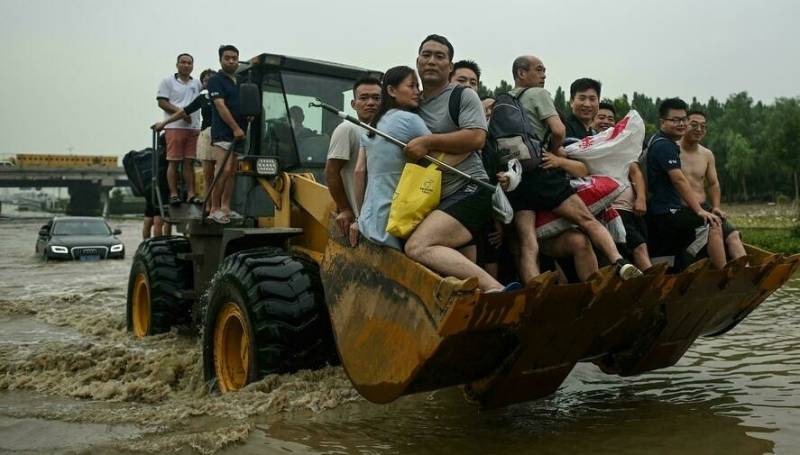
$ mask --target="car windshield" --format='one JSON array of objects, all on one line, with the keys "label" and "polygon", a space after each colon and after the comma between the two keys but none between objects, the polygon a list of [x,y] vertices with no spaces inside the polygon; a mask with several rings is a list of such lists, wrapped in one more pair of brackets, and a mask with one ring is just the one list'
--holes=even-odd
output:
[{"label": "car windshield", "polygon": [[105,222],[101,220],[62,220],[55,223],[53,229],[53,235],[110,235],[111,231]]}]

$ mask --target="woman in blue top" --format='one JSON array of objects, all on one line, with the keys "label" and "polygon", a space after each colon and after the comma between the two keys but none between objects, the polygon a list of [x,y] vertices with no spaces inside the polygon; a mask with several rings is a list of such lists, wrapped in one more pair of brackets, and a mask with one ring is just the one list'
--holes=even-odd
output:
[{"label": "woman in blue top", "polygon": [[[391,247],[403,251],[400,240],[386,232],[392,198],[407,160],[402,148],[373,133],[363,136],[361,143],[362,147],[356,167],[356,198],[363,194],[364,199],[358,220],[357,228],[366,239],[378,244]],[[383,77],[382,104],[373,121],[375,127],[406,143],[415,137],[431,134],[421,118],[410,111],[418,107],[420,96],[419,84],[414,70],[405,66],[398,66],[388,70]],[[364,187],[364,160],[366,160],[366,192],[361,191]]]},{"label": "woman in blue top", "polygon": [[[362,208],[357,223],[352,224],[350,229],[358,229],[363,236],[374,243],[402,250],[401,241],[386,232],[392,198],[407,160],[405,151],[398,146],[373,133],[362,137],[362,146],[356,166],[355,181],[356,198]],[[382,104],[373,121],[373,125],[379,130],[405,143],[416,137],[431,134],[421,117],[409,111],[416,109],[419,105],[420,91],[416,73],[410,67],[398,66],[390,69],[385,73],[382,83]],[[479,285],[485,292],[499,292],[520,289],[519,283],[512,283],[504,287],[489,274],[454,249],[451,261],[466,262],[471,270],[468,276],[457,276],[462,279],[474,276],[478,278]],[[364,191],[364,169],[367,176],[366,191]],[[435,270],[437,264],[426,264]],[[351,243],[355,244],[355,237],[351,234]],[[364,195],[363,203],[357,199]]]}]

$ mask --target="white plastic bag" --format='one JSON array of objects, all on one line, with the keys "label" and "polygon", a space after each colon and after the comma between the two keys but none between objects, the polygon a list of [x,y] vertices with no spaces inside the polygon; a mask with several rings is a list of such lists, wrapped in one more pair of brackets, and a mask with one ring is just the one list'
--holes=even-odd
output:
[{"label": "white plastic bag", "polygon": [[568,157],[585,163],[591,175],[606,175],[614,178],[623,183],[628,183],[628,167],[630,163],[637,161],[642,149],[645,133],[645,125],[637,111],[632,110],[613,127],[608,129],[593,136],[589,136],[564,148]]}]

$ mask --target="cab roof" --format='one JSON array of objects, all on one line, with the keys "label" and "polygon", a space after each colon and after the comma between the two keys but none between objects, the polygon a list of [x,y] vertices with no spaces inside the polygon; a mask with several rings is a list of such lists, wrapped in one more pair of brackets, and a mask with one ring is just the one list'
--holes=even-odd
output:
[{"label": "cab roof", "polygon": [[306,73],[310,73],[350,79],[357,79],[362,77],[368,75],[378,78],[382,76],[381,72],[364,68],[320,60],[314,59],[281,55],[276,54],[262,53],[251,59],[247,62],[241,62],[237,72],[244,72],[254,68],[277,69],[284,69]]}]

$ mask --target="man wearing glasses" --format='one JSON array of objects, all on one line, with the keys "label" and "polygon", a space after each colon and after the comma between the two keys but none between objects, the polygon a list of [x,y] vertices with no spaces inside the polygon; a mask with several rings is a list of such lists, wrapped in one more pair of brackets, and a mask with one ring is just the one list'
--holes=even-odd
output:
[{"label": "man wearing glasses", "polygon": [[[676,256],[676,265],[684,266],[687,259],[683,251],[687,251],[691,257],[696,255],[702,247],[703,241],[707,235],[706,249],[713,265],[718,269],[725,266],[725,256],[720,217],[704,209],[681,168],[680,149],[677,143],[686,133],[688,122],[686,102],[678,98],[670,98],[663,101],[659,108],[660,122],[660,130],[650,139],[645,158],[648,189],[651,195],[648,201],[648,230],[650,235],[648,245],[652,255],[659,256]],[[703,229],[706,224],[710,229]]]},{"label": "man wearing glasses", "polygon": [[727,253],[730,261],[746,255],[738,230],[726,219],[726,214],[720,209],[721,197],[721,190],[715,166],[715,159],[712,151],[700,144],[707,132],[707,123],[705,113],[694,110],[687,114],[689,125],[688,130],[680,142],[680,150],[681,168],[702,208],[720,217],[722,221],[721,225]]},{"label": "man wearing glasses", "polygon": [[[348,236],[350,227],[358,215],[359,209],[357,202],[354,198],[354,169],[357,161],[360,145],[360,140],[363,130],[358,126],[350,122],[343,121],[332,133],[325,169],[325,178],[329,191],[337,206],[337,212],[336,221],[343,235]],[[370,123],[381,105],[381,88],[380,81],[372,77],[365,77],[357,80],[353,87],[353,98],[351,105],[360,121]]]}]

